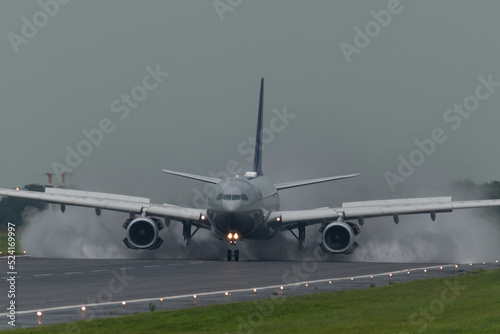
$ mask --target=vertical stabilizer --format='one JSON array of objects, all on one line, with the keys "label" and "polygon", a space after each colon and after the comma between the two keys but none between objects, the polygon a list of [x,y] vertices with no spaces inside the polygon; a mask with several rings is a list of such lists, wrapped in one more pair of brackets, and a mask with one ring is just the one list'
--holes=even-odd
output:
[{"label": "vertical stabilizer", "polygon": [[254,160],[254,164],[253,171],[259,175],[263,175],[262,168],[262,133],[263,111],[263,98],[264,82],[264,78],[262,78],[261,81],[260,95],[258,115],[258,119],[256,137],[255,151]]}]

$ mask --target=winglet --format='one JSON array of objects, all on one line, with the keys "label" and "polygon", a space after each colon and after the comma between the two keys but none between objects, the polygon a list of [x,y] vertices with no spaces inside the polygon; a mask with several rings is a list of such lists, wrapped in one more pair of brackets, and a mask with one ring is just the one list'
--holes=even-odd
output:
[{"label": "winglet", "polygon": [[264,82],[264,78],[262,78],[261,81],[260,95],[258,115],[258,121],[257,126],[256,139],[254,159],[254,164],[253,171],[257,173],[257,175],[263,175],[262,168],[262,133],[263,111],[263,98]]}]

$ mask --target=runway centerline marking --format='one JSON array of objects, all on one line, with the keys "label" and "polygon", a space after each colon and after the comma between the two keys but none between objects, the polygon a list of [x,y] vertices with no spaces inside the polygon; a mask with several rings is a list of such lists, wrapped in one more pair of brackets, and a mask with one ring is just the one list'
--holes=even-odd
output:
[{"label": "runway centerline marking", "polygon": [[36,277],[41,277],[52,276],[55,274],[37,274],[32,276]]},{"label": "runway centerline marking", "polygon": [[92,270],[93,273],[104,272],[109,271],[109,269],[102,269],[98,270]]},{"label": "runway centerline marking", "polygon": [[67,272],[63,274],[67,275],[77,274],[81,274],[84,272]]}]

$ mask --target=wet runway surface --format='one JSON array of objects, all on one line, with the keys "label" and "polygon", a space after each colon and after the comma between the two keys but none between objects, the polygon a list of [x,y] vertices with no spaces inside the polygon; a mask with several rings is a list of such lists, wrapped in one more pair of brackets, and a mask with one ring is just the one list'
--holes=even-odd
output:
[{"label": "wet runway surface", "polygon": [[[396,263],[328,262],[318,262],[310,258],[297,262],[273,261],[260,261],[236,262],[193,260],[146,260],[46,259],[22,257],[17,259],[15,283],[16,323],[25,327],[130,314],[137,312],[149,312],[152,306],[156,310],[173,309],[268,298],[282,298],[288,296],[328,291],[362,288],[412,280],[457,275],[463,271],[499,268],[498,263],[462,264]],[[1,283],[0,314],[1,318],[0,329],[8,329],[7,307],[10,300],[7,296],[9,289],[6,258],[0,258],[0,267],[5,268]],[[42,316],[37,316],[37,312],[42,312]]]}]

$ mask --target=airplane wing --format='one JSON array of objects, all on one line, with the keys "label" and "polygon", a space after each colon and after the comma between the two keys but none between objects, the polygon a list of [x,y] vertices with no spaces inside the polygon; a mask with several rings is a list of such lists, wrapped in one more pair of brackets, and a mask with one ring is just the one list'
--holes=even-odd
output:
[{"label": "airplane wing", "polygon": [[292,229],[303,223],[307,225],[325,223],[339,219],[348,220],[357,220],[362,226],[365,218],[370,218],[388,216],[392,216],[396,224],[399,223],[399,215],[422,214],[428,213],[434,221],[436,217],[436,213],[447,212],[451,212],[455,209],[480,208],[500,206],[500,199],[481,200],[469,201],[452,201],[452,197],[432,197],[430,198],[416,198],[354,202],[349,202],[343,203],[341,208],[321,208],[309,210],[283,211],[276,211],[271,213],[268,219],[269,226],[275,229],[282,230]]},{"label": "airplane wing", "polygon": [[192,222],[195,226],[210,229],[210,225],[204,218],[206,214],[205,210],[201,209],[188,208],[167,204],[151,204],[149,198],[122,195],[107,193],[80,191],[76,190],[53,188],[46,188],[44,192],[30,191],[0,188],[0,196],[5,196],[39,200],[61,205],[61,209],[64,213],[66,205],[86,207],[94,208],[98,216],[101,209],[131,213],[141,215],[163,217],[179,221],[188,220]]}]

